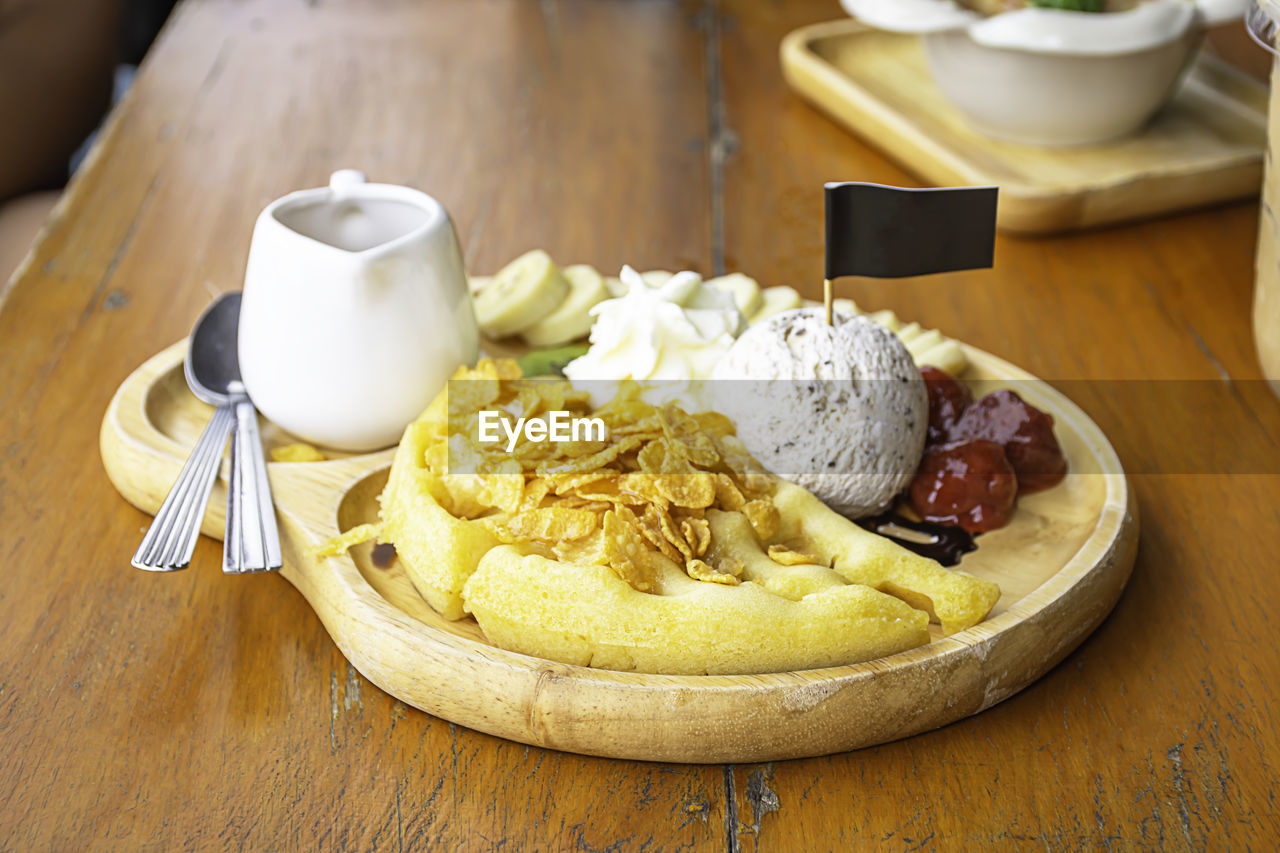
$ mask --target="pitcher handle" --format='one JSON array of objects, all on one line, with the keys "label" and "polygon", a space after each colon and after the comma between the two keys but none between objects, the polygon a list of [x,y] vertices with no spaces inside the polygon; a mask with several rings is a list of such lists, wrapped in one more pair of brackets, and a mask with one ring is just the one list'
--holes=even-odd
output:
[{"label": "pitcher handle", "polygon": [[342,169],[332,173],[330,178],[329,187],[336,199],[342,199],[352,194],[358,188],[366,183],[367,179],[363,172],[353,169]]}]

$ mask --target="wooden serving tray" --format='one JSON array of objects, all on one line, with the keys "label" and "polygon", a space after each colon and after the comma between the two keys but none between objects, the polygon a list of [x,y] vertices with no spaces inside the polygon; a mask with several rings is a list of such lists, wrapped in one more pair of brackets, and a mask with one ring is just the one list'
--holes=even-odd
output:
[{"label": "wooden serving tray", "polygon": [[780,49],[783,75],[794,90],[927,182],[940,186],[999,185],[1001,192],[998,225],[1011,232],[1048,233],[1137,219],[1259,194],[1267,133],[1267,87],[1208,55],[1199,55],[1177,94],[1141,133],[1119,140],[1082,147],[1048,148],[995,141],[973,130],[934,84],[919,38],[871,30],[852,19],[806,26],[785,36]]},{"label": "wooden serving tray", "polygon": [[[283,576],[305,596],[342,652],[374,684],[410,705],[459,724],[524,743],[601,756],[682,762],[756,762],[832,753],[882,743],[938,727],[988,708],[1027,686],[1068,654],[1101,622],[1119,597],[1135,559],[1137,531],[1132,495],[1114,451],[1096,425],[1070,401],[1042,382],[1016,386],[1025,399],[1053,415],[1072,473],[1056,488],[1023,498],[1010,526],[981,537],[979,550],[964,557],[963,569],[999,583],[1004,594],[985,623],[920,648],[863,664],[799,672],[743,676],[667,676],[599,670],[556,663],[495,648],[487,643],[474,620],[447,622],[421,600],[398,563],[379,569],[370,559],[371,544],[357,547],[350,557],[316,558],[313,548],[356,524],[377,519],[377,498],[387,477],[392,451],[307,463],[268,463],[278,513],[284,557]],[[101,427],[101,451],[108,475],[124,497],[147,513],[155,513],[212,411],[188,392],[181,367],[186,342],[178,342],[146,362],[125,381],[112,400]],[[1030,374],[971,347],[967,378],[1030,382]],[[224,533],[225,476],[216,487],[202,531],[215,538]],[[265,421],[262,440],[269,446],[293,440]],[[256,583],[256,579],[228,578],[227,583]]]}]

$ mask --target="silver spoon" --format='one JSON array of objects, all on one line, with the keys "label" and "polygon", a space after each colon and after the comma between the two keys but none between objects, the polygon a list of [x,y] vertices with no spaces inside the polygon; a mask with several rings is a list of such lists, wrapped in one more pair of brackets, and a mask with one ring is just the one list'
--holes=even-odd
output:
[{"label": "silver spoon", "polygon": [[257,423],[257,414],[241,380],[238,362],[238,332],[241,292],[232,292],[222,296],[207,309],[198,326],[198,333],[193,335],[184,368],[187,381],[194,395],[221,410],[227,409],[234,415],[235,427],[231,449],[223,560],[223,571],[231,574],[279,570],[282,562],[276,521]]},{"label": "silver spoon", "polygon": [[[194,395],[217,409],[131,561],[135,567],[153,571],[173,571],[189,565],[227,439],[234,423],[236,428],[232,448],[223,569],[230,573],[278,570],[282,564],[280,546],[255,413],[240,378],[237,351],[237,333],[241,293],[233,291],[215,300],[202,314],[194,327],[184,365],[185,377]],[[242,510],[246,504],[251,511],[248,520]]]}]

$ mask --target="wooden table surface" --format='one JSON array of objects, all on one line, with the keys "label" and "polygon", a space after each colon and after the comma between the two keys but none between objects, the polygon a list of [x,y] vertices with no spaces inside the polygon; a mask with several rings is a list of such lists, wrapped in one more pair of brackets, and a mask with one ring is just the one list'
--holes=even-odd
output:
[{"label": "wooden table surface", "polygon": [[189,572],[150,576],[127,564],[148,519],[117,496],[98,462],[97,428],[112,391],[146,357],[182,336],[211,295],[240,286],[254,216],[271,199],[349,166],[433,193],[454,215],[472,270],[488,272],[531,246],[566,262],[744,272],[815,295],[820,291],[823,180],[857,179],[912,186],[913,178],[789,93],[780,77],[776,47],[787,30],[839,15],[835,2],[721,0],[484,2],[189,0],[179,8],[0,310],[0,849],[601,849],[1051,848],[1275,849],[1280,771],[1274,602],[1280,601],[1280,403],[1261,386],[1249,326],[1257,204],[1247,203],[1051,240],[999,238],[995,269],[924,280],[842,283],[844,294],[936,327],[1056,381],[1097,418],[1132,471],[1143,523],[1139,557],[1125,597],[1096,634],[1034,686],[976,717],[909,740],[850,754],[753,766],[656,765],[589,758],[515,745],[429,717],[383,695],[346,663],[300,596],[279,576],[223,577],[218,542],[202,539]]}]

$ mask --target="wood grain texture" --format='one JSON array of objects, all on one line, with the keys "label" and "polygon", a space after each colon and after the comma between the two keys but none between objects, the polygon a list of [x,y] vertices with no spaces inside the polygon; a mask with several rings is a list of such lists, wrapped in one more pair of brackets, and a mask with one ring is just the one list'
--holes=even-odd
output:
[{"label": "wood grain texture", "polygon": [[[821,280],[821,181],[858,178],[912,186],[914,179],[789,92],[775,60],[784,33],[840,15],[832,0],[640,2],[318,2],[191,0],[179,10],[0,310],[0,713],[0,846],[16,849],[522,849],[1055,848],[1273,849],[1280,834],[1276,815],[1280,650],[1268,639],[1280,586],[1280,477],[1221,473],[1217,452],[1249,447],[1245,465],[1277,456],[1280,402],[1252,391],[1260,378],[1248,329],[1257,205],[1247,203],[1052,240],[998,239],[995,271],[889,282],[840,281],[840,290],[868,309],[888,307],[1070,386],[1072,395],[1107,432],[1134,478],[1144,529],[1132,581],[1114,613],[1088,641],[1033,688],[974,718],[916,738],[846,755],[760,765],[685,767],[594,759],[524,747],[439,722],[385,697],[349,668],[305,602],[282,578],[224,578],[215,541],[201,541],[192,571],[158,578],[127,567],[147,517],[118,498],[96,458],[98,427],[114,387],[159,346],[180,338],[212,292],[238,287],[254,215],[289,188],[321,184],[334,167],[361,165],[376,179],[410,183],[438,196],[455,215],[474,269],[488,271],[532,245],[597,265],[744,269],[817,297]],[[1090,388],[1098,380],[1229,380],[1233,392],[1211,407],[1188,407],[1152,423],[1129,395]]]}]

